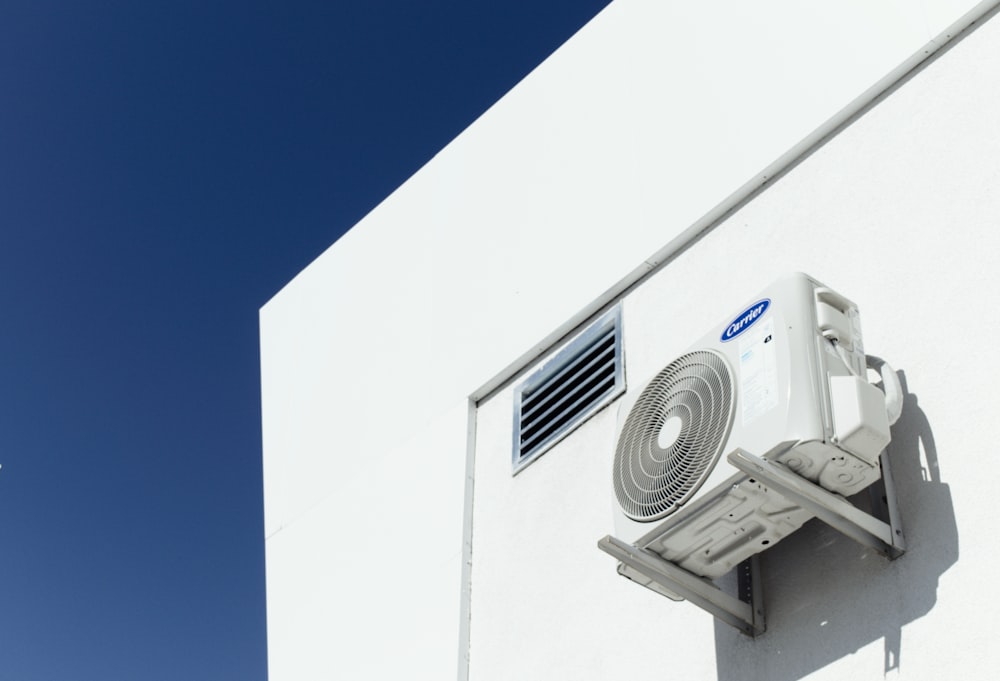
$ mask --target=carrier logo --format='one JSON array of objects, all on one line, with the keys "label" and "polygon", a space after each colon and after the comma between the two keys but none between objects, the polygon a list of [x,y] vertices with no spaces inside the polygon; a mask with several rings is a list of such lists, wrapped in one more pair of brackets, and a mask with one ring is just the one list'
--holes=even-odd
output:
[{"label": "carrier logo", "polygon": [[723,342],[727,342],[746,331],[763,316],[770,304],[770,299],[764,299],[754,303],[744,311],[739,314],[726,328],[719,339]]}]

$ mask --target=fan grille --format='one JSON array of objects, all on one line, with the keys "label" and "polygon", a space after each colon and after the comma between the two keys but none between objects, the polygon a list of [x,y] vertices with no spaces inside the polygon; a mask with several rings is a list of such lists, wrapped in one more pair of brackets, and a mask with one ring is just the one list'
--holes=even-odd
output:
[{"label": "fan grille", "polygon": [[[732,373],[726,360],[716,352],[704,350],[684,354],[664,368],[644,389],[628,414],[617,443],[614,465],[614,486],[617,499],[624,513],[634,520],[646,522],[659,519],[671,513],[698,489],[727,441],[735,408]],[[677,425],[680,432],[666,442],[664,433]]]}]

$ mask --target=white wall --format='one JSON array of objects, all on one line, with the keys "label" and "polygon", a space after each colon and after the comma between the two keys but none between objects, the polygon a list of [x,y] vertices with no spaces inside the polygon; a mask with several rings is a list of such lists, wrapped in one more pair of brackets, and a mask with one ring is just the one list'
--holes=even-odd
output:
[{"label": "white wall", "polygon": [[990,350],[1000,330],[992,294],[1000,283],[996,265],[1000,236],[1000,21],[991,21],[956,46],[624,299],[627,372],[633,386],[650,376],[780,274],[794,269],[808,272],[860,304],[867,351],[885,357],[905,375],[908,397],[891,448],[909,551],[892,564],[815,521],[764,554],[768,633],[752,642],[690,604],[670,602],[617,576],[613,559],[597,550],[596,541],[612,529],[610,469],[616,406],[608,407],[517,477],[510,476],[511,388],[480,404],[477,421],[474,557],[472,573],[471,679],[781,679],[986,678],[1000,665],[1000,648],[991,643],[996,627],[990,604],[1000,601],[1000,583],[990,577],[1000,556],[1000,543],[994,531],[993,424],[1000,402]]},{"label": "white wall", "polygon": [[750,3],[731,0],[703,5],[645,0],[617,0],[270,301],[261,311],[262,390],[270,678],[439,678],[453,675],[457,658],[467,395],[632,271],[651,267],[645,260],[958,17],[970,2],[842,2],[820,6],[784,0]]}]

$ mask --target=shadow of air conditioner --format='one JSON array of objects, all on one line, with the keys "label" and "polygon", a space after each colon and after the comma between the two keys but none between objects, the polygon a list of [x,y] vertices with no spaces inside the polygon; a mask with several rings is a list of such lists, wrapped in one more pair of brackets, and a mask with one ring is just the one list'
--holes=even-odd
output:
[{"label": "shadow of air conditioner", "polygon": [[756,639],[747,638],[731,627],[717,621],[715,627],[717,673],[719,681],[745,681],[753,679],[784,681],[799,679],[881,638],[885,646],[883,673],[902,667],[902,627],[926,614],[935,606],[938,578],[958,560],[958,533],[949,486],[941,482],[936,447],[928,420],[920,408],[917,396],[908,392],[904,372],[898,372],[905,394],[902,415],[893,427],[889,453],[908,551],[893,563],[815,519],[761,556],[765,605],[767,613],[767,633]]}]

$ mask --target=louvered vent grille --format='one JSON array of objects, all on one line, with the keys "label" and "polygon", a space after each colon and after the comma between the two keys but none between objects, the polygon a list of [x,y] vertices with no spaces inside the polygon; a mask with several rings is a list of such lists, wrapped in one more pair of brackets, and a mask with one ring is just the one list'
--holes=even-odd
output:
[{"label": "louvered vent grille", "polygon": [[620,310],[617,307],[582,334],[561,352],[515,390],[515,422],[513,462],[515,473],[529,463],[576,427],[597,410],[624,390],[622,360]]}]

